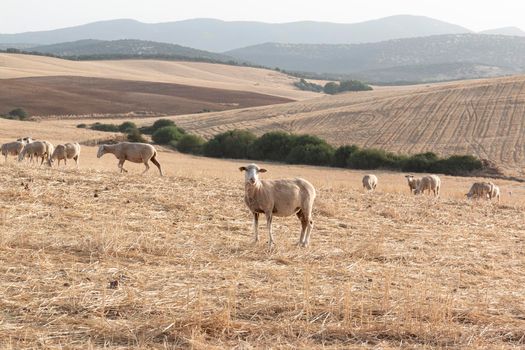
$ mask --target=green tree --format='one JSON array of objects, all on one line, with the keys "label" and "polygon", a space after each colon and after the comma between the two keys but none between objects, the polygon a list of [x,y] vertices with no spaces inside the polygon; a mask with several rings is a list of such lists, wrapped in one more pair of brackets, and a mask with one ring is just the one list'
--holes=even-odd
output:
[{"label": "green tree", "polygon": [[127,140],[130,142],[138,142],[145,143],[146,141],[146,140],[143,136],[138,129],[131,129],[127,134]]},{"label": "green tree", "polygon": [[12,110],[7,114],[13,119],[23,120],[27,119],[28,115],[26,111],[24,109],[20,108],[16,108]]},{"label": "green tree", "polygon": [[177,150],[182,153],[201,154],[203,150],[203,145],[205,144],[205,140],[201,137],[197,135],[191,134],[185,134],[179,140],[176,145]]},{"label": "green tree", "polygon": [[130,121],[125,121],[127,122],[124,122],[118,126],[119,131],[123,133],[128,133],[132,131],[132,130],[136,130],[137,128],[136,124]]},{"label": "green tree", "polygon": [[164,126],[164,127],[157,129],[152,135],[152,139],[155,143],[160,144],[168,144],[173,141],[178,141],[184,135],[177,126]]},{"label": "green tree", "polygon": [[340,167],[344,168],[347,167],[348,160],[350,156],[354,153],[359,150],[359,147],[355,145],[345,145],[337,148],[334,154],[333,161],[332,165],[336,167]]},{"label": "green tree", "polygon": [[249,158],[254,159],[261,160],[284,161],[288,155],[293,146],[294,138],[291,134],[283,132],[277,131],[264,134],[253,142],[248,151]]},{"label": "green tree", "polygon": [[218,134],[208,141],[204,146],[203,152],[205,156],[223,158],[248,158],[248,150],[251,144],[256,140],[256,136],[252,133],[248,131],[235,129],[224,133]]},{"label": "green tree", "polygon": [[335,82],[329,82],[327,83],[326,83],[323,89],[324,93],[333,95],[338,93],[339,91],[339,84]]}]

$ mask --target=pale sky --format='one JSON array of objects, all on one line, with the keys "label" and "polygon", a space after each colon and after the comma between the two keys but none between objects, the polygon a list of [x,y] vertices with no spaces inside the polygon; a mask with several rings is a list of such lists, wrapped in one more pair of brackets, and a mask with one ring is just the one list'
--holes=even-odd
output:
[{"label": "pale sky", "polygon": [[249,20],[276,23],[305,20],[351,23],[400,14],[423,15],[466,27],[476,31],[506,26],[516,26],[525,30],[525,0],[364,0],[183,0],[57,0],[0,0],[0,33],[12,33],[53,29],[83,24],[95,21],[120,18],[130,18],[149,23],[173,21],[195,18],[214,18],[226,20]]}]

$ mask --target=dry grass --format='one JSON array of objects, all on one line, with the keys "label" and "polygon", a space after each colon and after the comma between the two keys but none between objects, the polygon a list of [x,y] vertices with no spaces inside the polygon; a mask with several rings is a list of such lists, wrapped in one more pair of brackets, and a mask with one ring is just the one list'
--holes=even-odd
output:
[{"label": "dry grass", "polygon": [[364,193],[360,187],[360,172],[269,164],[267,177],[303,175],[318,188],[311,248],[295,248],[300,226],[294,217],[273,220],[278,247],[270,253],[263,242],[257,245],[252,243],[250,216],[243,203],[243,185],[237,162],[198,158],[163,152],[158,156],[168,175],[162,179],[153,171],[141,178],[141,165],[129,165],[130,175],[116,173],[116,160],[109,155],[97,161],[94,148],[84,147],[80,170],[36,168],[25,165],[0,165],[0,283],[0,343],[2,348],[193,348],[418,348],[521,348],[525,346],[524,232],[524,188],[512,182],[498,182],[504,193],[501,204],[465,201],[462,197],[473,179],[444,177],[442,198],[409,196],[402,174],[377,172],[380,182],[376,193]]},{"label": "dry grass", "polygon": [[0,79],[53,76],[79,76],[170,83],[213,88],[255,92],[299,100],[310,98],[319,95],[316,93],[299,90],[292,85],[298,79],[272,70],[197,62],[184,62],[149,60],[86,61],[70,61],[48,57],[0,53]]}]

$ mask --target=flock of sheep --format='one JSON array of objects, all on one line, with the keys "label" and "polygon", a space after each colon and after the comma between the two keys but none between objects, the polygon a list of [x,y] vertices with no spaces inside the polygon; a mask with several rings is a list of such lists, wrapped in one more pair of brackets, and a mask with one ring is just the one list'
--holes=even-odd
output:
[{"label": "flock of sheep", "polygon": [[[296,215],[301,223],[301,234],[297,244],[304,247],[308,246],[313,225],[312,213],[316,192],[314,186],[306,180],[301,178],[289,179],[263,180],[259,178],[259,174],[268,170],[260,168],[255,163],[238,168],[245,173],[245,203],[253,215],[253,225],[255,242],[259,241],[258,226],[259,214],[265,214],[269,238],[269,249],[274,243],[272,224],[273,216],[282,217]],[[30,163],[41,158],[40,165],[46,160],[50,167],[57,159],[59,166],[62,159],[66,165],[68,159],[75,159],[77,168],[80,154],[80,145],[76,143],[69,143],[53,146],[50,142],[33,140],[28,137],[1,145],[1,152],[6,162],[9,155],[18,157],[19,162],[29,157]],[[128,172],[123,167],[125,161],[143,163],[146,168],[143,173],[149,170],[149,161],[158,167],[161,176],[163,175],[160,163],[156,160],[157,152],[153,145],[143,143],[122,142],[112,145],[100,145],[97,154],[97,159],[108,153],[114,154],[119,161],[118,166],[121,172]],[[405,175],[411,193],[416,194],[433,193],[434,197],[440,195],[441,181],[437,175],[430,175],[419,178],[409,175]],[[491,182],[476,182],[471,186],[470,191],[465,195],[469,198],[486,199],[500,198],[500,189]],[[372,174],[363,176],[362,182],[363,188],[370,191],[375,190],[378,184],[378,177]]]}]

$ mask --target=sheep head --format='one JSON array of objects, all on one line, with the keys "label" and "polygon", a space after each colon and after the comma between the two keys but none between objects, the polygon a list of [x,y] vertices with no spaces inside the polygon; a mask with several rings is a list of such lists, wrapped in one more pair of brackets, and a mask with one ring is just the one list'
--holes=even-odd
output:
[{"label": "sheep head", "polygon": [[97,154],[97,158],[99,158],[103,156],[106,152],[106,150],[105,145],[100,145]]},{"label": "sheep head", "polygon": [[254,185],[260,182],[258,175],[259,173],[263,173],[267,171],[266,169],[260,168],[255,164],[254,165],[253,163],[246,166],[243,166],[238,169],[242,172],[243,170],[245,173],[245,183],[248,184]]}]

